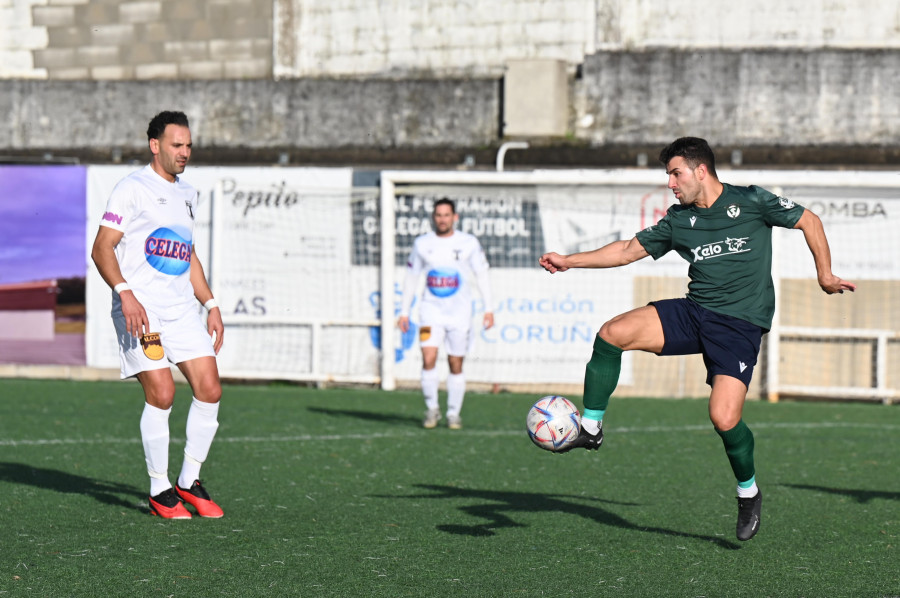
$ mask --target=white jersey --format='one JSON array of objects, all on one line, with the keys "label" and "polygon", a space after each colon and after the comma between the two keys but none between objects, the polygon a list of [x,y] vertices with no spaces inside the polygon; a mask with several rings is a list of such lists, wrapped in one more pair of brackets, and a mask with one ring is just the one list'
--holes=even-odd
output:
[{"label": "white jersey", "polygon": [[462,320],[470,320],[472,316],[472,299],[471,286],[473,277],[477,279],[480,292],[487,311],[490,311],[490,291],[486,275],[489,266],[483,250],[477,238],[465,232],[454,231],[452,235],[440,237],[432,231],[416,237],[407,265],[407,273],[402,302],[401,314],[408,317],[421,272],[426,272],[425,286],[421,297],[422,309],[435,308],[443,314]]},{"label": "white jersey", "polygon": [[[168,182],[148,166],[127,176],[117,184],[111,194],[100,224],[122,232],[123,236],[115,250],[121,273],[140,303],[163,319],[175,319],[197,305],[190,279],[190,265],[193,248],[192,234],[198,193],[194,188],[177,177],[174,183]],[[113,313],[121,312],[121,302],[117,293],[113,292]]]}]

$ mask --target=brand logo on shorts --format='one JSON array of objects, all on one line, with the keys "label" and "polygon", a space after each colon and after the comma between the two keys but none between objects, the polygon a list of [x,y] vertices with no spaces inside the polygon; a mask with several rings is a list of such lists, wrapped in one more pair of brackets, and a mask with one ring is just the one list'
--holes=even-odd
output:
[{"label": "brand logo on shorts", "polygon": [[141,336],[141,344],[145,355],[152,360],[161,360],[164,356],[164,350],[161,344],[160,335],[159,333],[147,333]]},{"label": "brand logo on shorts", "polygon": [[748,366],[743,362],[739,362],[739,364],[740,372],[743,373],[746,369]]},{"label": "brand logo on shorts", "polygon": [[739,253],[747,252],[751,250],[745,247],[749,237],[744,238],[727,238],[723,241],[711,243],[690,249],[694,256],[694,262],[697,262],[718,257]]}]

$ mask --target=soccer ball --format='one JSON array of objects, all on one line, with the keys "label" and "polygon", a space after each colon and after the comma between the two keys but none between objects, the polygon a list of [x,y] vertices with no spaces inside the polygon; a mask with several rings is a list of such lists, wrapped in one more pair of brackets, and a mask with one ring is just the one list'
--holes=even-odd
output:
[{"label": "soccer ball", "polygon": [[543,449],[550,451],[558,451],[572,442],[578,435],[580,431],[580,413],[573,403],[564,397],[551,395],[540,399],[531,407],[527,415],[526,424],[529,435],[534,444]]}]

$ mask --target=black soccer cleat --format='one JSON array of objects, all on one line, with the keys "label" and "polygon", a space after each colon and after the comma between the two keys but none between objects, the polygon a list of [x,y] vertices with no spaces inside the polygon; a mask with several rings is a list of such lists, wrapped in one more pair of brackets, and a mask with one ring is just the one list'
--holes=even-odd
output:
[{"label": "black soccer cleat", "polygon": [[755,496],[750,498],[744,498],[738,497],[738,516],[736,528],[737,538],[742,541],[746,541],[750,539],[758,532],[761,521],[761,511],[762,495],[760,490]]},{"label": "black soccer cleat", "polygon": [[588,450],[595,450],[599,449],[603,441],[602,422],[596,435],[591,435],[582,427],[579,432],[578,436],[569,444],[555,451],[558,453],[564,453],[576,448],[584,448]]}]

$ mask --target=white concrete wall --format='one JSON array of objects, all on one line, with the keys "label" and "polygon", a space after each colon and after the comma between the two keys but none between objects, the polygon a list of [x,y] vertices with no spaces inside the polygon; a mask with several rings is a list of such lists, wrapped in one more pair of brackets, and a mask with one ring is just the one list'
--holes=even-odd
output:
[{"label": "white concrete wall", "polygon": [[[238,20],[249,14],[271,14],[273,8],[271,73],[260,73],[259,68],[223,74],[215,47],[198,60],[182,54],[185,65],[164,76],[184,79],[225,77],[313,77],[422,74],[495,76],[502,73],[507,60],[527,58],[560,59],[574,67],[597,50],[630,50],[646,48],[900,48],[900,3],[881,0],[719,0],[699,4],[692,0],[368,0],[222,0],[216,12],[232,10]],[[104,0],[0,0],[0,78],[48,78],[48,68],[35,67],[34,52],[41,53],[41,60],[53,60],[54,52],[73,53],[72,40],[59,39],[60,49],[48,38],[48,27],[58,28],[94,14],[114,14],[125,23],[135,20],[130,7],[157,6],[160,21],[178,23],[193,17],[189,8],[195,2]],[[137,77],[135,65],[119,69],[106,66],[99,71],[93,63],[49,74],[50,78],[153,78],[152,73]],[[172,26],[168,43],[189,42],[196,32],[179,36]],[[258,31],[238,29],[230,37],[244,35],[259,46]],[[105,23],[105,29],[115,29],[115,23]],[[263,59],[255,54],[249,57],[260,63]]]},{"label": "white concrete wall", "polygon": [[472,0],[395,0],[375,3],[363,0],[276,0],[275,76],[284,77],[418,73],[500,75],[507,60],[522,58],[563,59],[574,67],[597,50],[630,50],[662,47],[743,49],[748,48],[900,48],[900,3],[877,0],[719,0],[699,4],[694,0],[495,0],[488,2]]},{"label": "white concrete wall", "polygon": [[48,0],[0,0],[0,78],[46,78],[47,74],[46,69],[35,68],[32,51],[46,48],[48,44],[47,27],[35,26],[32,16],[32,7],[46,5]]}]

